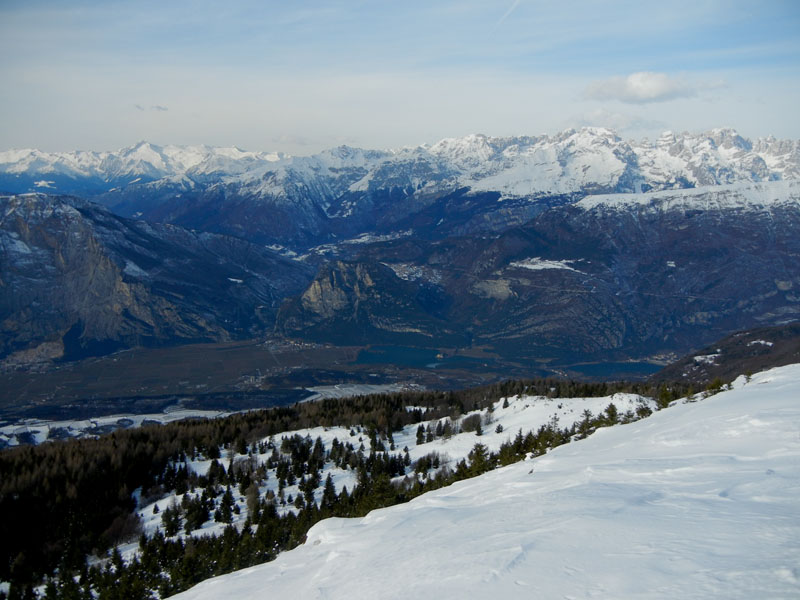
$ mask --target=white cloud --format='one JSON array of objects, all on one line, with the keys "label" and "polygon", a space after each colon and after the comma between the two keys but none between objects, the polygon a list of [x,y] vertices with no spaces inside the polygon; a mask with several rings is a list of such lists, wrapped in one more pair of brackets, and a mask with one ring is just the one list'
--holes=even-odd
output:
[{"label": "white cloud", "polygon": [[616,100],[628,103],[641,104],[667,101],[679,98],[693,97],[697,95],[698,89],[685,80],[660,73],[644,71],[633,73],[625,77],[619,76],[595,82],[589,85],[585,92],[586,97],[599,100]]}]

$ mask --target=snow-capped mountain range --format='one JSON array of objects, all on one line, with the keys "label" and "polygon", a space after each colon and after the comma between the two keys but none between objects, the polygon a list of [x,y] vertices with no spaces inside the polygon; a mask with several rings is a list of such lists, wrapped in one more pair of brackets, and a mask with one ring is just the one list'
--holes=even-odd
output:
[{"label": "snow-capped mountain range", "polygon": [[[264,257],[276,271],[256,279],[258,290],[271,275],[286,292],[241,308],[248,318],[238,333],[272,325],[276,334],[321,342],[430,344],[432,339],[455,348],[478,342],[521,353],[528,361],[541,355],[572,360],[576,351],[595,358],[619,351],[643,357],[688,349],[743,328],[782,324],[798,315],[797,268],[785,257],[795,255],[800,221],[800,145],[765,137],[752,143],[727,128],[700,134],[664,134],[654,142],[626,142],[608,129],[586,128],[551,136],[498,138],[476,135],[393,151],[365,150],[341,146],[306,158],[253,153],[227,148],[156,146],[144,142],[116,153],[47,154],[31,150],[0,153],[0,190],[74,194],[104,205],[120,217],[179,227],[187,240],[200,232],[224,236],[282,253],[290,262]],[[20,329],[27,320],[6,320],[19,338],[7,352],[27,351],[71,331],[76,319],[51,292],[64,286],[43,278],[24,280],[6,294],[9,315],[46,305],[48,313],[68,315],[57,332]],[[65,223],[53,219],[49,238],[16,216],[6,219],[8,259],[1,265],[10,278],[28,255],[25,248],[38,248],[49,258],[50,239],[70,240]],[[138,253],[116,263],[124,279],[150,285],[156,264]],[[120,332],[140,329],[109,313],[96,338],[120,343]],[[84,334],[94,328],[93,300],[73,294]],[[100,230],[112,217],[86,206],[86,231]],[[240,273],[224,271],[221,290],[248,279]],[[37,196],[37,204],[74,203],[74,199]],[[252,317],[264,303],[272,307],[268,319]],[[139,232],[143,225],[124,219],[121,229]],[[204,280],[203,265],[181,269]],[[212,329],[229,333],[230,317]],[[158,334],[158,344],[185,338]],[[563,291],[580,291],[566,304]],[[109,286],[118,275],[110,269]],[[197,320],[193,307],[186,319]]]},{"label": "snow-capped mountain range", "polygon": [[7,175],[26,176],[40,176],[45,178],[34,184],[39,188],[52,188],[56,184],[47,184],[47,176],[67,177],[75,180],[94,178],[109,182],[127,179],[129,183],[167,178],[201,178],[216,174],[234,175],[242,173],[259,165],[280,160],[283,155],[242,151],[237,148],[214,148],[206,146],[159,146],[142,141],[132,146],[113,152],[80,151],[47,153],[34,149],[0,151],[0,171]]},{"label": "snow-capped mountain range", "polygon": [[161,185],[239,185],[255,196],[292,197],[292,188],[306,188],[321,195],[325,206],[346,192],[367,192],[394,187],[435,192],[467,186],[474,192],[497,191],[505,197],[525,197],[545,194],[630,192],[797,178],[800,174],[800,142],[766,137],[750,142],[731,129],[717,129],[700,134],[666,132],[655,141],[625,141],[612,131],[604,128],[585,128],[552,135],[509,137],[470,136],[442,140],[434,144],[396,150],[365,150],[342,146],[307,157],[202,146],[158,146],[144,141],[112,153],[84,151],[48,153],[30,149],[0,152],[0,183],[8,191],[108,192],[117,187],[157,182]]}]

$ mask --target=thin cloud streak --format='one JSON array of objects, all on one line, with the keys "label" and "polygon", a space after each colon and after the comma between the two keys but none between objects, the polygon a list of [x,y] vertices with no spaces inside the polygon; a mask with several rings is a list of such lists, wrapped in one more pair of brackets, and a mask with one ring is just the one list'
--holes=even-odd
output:
[{"label": "thin cloud streak", "polygon": [[507,10],[495,24],[494,29],[496,29],[505,22],[505,21],[515,10],[520,4],[521,0],[514,0],[511,5]]}]

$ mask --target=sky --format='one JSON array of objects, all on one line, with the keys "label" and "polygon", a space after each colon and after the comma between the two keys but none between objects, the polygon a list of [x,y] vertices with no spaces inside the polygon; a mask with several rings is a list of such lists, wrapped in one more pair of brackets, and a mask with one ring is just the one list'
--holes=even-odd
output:
[{"label": "sky", "polygon": [[700,132],[716,127],[733,127],[746,137],[800,138],[800,2],[793,0],[590,1],[494,0],[380,2],[348,0],[302,1],[108,0],[0,0],[0,150],[33,147],[48,151],[113,150],[144,140],[159,144],[203,144],[304,155],[342,144],[373,148],[399,148],[477,132],[495,136],[552,134],[570,127],[605,126],[630,139],[653,138],[664,130]]}]

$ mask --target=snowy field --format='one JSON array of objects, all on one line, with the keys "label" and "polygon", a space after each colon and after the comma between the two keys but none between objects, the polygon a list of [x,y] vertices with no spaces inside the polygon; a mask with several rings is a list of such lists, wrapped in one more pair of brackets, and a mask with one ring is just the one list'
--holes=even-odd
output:
[{"label": "snowy field", "polygon": [[[361,519],[328,519],[311,528],[307,543],[269,563],[206,581],[176,597],[182,600],[281,598],[325,599],[404,598],[800,598],[800,364],[776,369],[736,382],[733,389],[693,403],[679,403],[638,422],[600,430],[586,440],[559,447],[547,455],[503,468],[422,496],[409,503],[375,511]],[[522,399],[494,412],[508,423],[507,432],[512,434],[521,415],[542,409],[535,402]],[[495,433],[487,433],[480,440],[493,447]],[[566,401],[562,410],[584,410]]]}]

